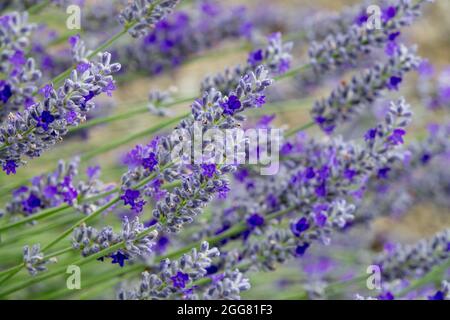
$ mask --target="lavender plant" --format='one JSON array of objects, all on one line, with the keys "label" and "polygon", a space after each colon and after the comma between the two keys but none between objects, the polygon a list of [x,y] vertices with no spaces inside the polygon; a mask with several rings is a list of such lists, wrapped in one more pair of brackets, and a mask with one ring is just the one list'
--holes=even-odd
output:
[{"label": "lavender plant", "polygon": [[[0,164],[4,172],[0,179],[0,299],[116,298],[123,300],[174,300],[270,298],[311,299],[339,298],[448,300],[449,234],[447,224],[449,177],[447,166],[449,154],[446,70],[416,55],[416,33],[405,33],[404,27],[416,25],[427,0],[380,1],[381,16],[369,16],[366,1],[336,13],[315,9],[287,9],[276,3],[251,9],[208,0],[180,2],[184,9],[177,11],[177,0],[140,0],[85,3],[81,32],[56,32],[62,22],[51,13],[66,7],[67,1],[22,1],[5,4],[0,19]],[[398,239],[396,225],[406,229],[410,220],[421,233],[435,220],[443,231],[412,245],[390,245]],[[55,281],[72,265],[82,267],[82,290],[69,290]],[[368,265],[380,267],[381,289],[375,294],[365,289]],[[231,54],[224,67],[203,57],[220,57],[228,51],[245,62],[235,66]],[[269,155],[278,155],[274,175],[260,174]],[[265,145],[262,137],[239,136],[240,129],[267,133],[273,139]],[[408,73],[417,69],[416,92],[410,92]],[[114,110],[97,98],[105,94],[110,97],[114,91]],[[210,132],[231,132],[231,143]],[[422,207],[427,221],[422,223],[415,215]],[[93,110],[97,104],[105,104],[108,111]],[[373,18],[379,18],[379,29],[370,25]],[[19,170],[29,157],[37,159]],[[89,135],[76,135],[89,128]],[[136,107],[129,101],[143,101]]]}]

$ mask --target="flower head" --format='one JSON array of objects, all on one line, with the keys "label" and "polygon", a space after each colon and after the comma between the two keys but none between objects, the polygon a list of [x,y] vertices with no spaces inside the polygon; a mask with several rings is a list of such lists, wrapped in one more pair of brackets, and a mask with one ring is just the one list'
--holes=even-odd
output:
[{"label": "flower head", "polygon": [[398,129],[394,129],[393,133],[388,137],[389,141],[395,145],[403,144],[404,142],[403,137],[406,133],[407,132],[403,129],[399,128]]},{"label": "flower head", "polygon": [[402,77],[396,76],[391,76],[389,80],[388,87],[391,90],[398,90],[399,85],[402,81]]},{"label": "flower head", "polygon": [[31,193],[27,199],[23,202],[23,207],[24,211],[29,213],[33,213],[34,209],[39,208],[41,205],[41,199],[36,196],[32,193]]},{"label": "flower head", "polygon": [[230,95],[232,96],[229,96],[227,102],[226,102],[222,104],[223,112],[224,114],[229,115],[233,115],[237,110],[241,108],[241,103],[238,97],[234,95]]},{"label": "flower head", "polygon": [[49,98],[51,93],[53,90],[53,86],[51,84],[47,84],[39,90],[39,93],[45,98]]},{"label": "flower head", "polygon": [[248,63],[253,66],[260,64],[263,60],[263,53],[262,49],[257,49],[259,50],[252,51],[249,55],[248,59]]},{"label": "flower head", "polygon": [[0,101],[3,101],[1,102],[6,103],[12,95],[12,93],[11,86],[4,81],[2,80],[0,80]]},{"label": "flower head", "polygon": [[120,250],[115,253],[110,255],[110,256],[112,259],[111,263],[114,264],[119,264],[120,267],[123,267],[125,263],[125,260],[129,260],[129,256],[123,253]]},{"label": "flower head", "polygon": [[247,219],[247,224],[251,227],[256,227],[260,226],[264,224],[264,217],[256,213],[254,213],[248,218]]},{"label": "flower head", "polygon": [[158,162],[156,154],[153,152],[151,152],[147,158],[142,159],[142,166],[146,169],[151,170],[149,171],[154,171],[155,168],[158,164]]},{"label": "flower head", "polygon": [[201,166],[202,170],[202,174],[205,176],[209,178],[213,178],[213,177],[216,172],[216,165],[214,164],[202,164]]},{"label": "flower head", "polygon": [[180,271],[178,271],[175,276],[170,277],[173,283],[173,286],[176,288],[185,288],[189,280],[189,275]]},{"label": "flower head", "polygon": [[394,295],[389,291],[386,292],[381,294],[378,297],[379,300],[394,300]]},{"label": "flower head", "polygon": [[142,212],[144,206],[146,202],[143,200],[139,200],[140,198],[140,191],[138,190],[127,189],[123,195],[122,194],[121,198],[124,202],[124,205],[130,205],[133,210],[138,213]]},{"label": "flower head", "polygon": [[309,243],[305,243],[301,245],[299,245],[297,246],[295,252],[297,256],[303,256],[306,252],[307,248],[308,249],[310,245]]},{"label": "flower head", "polygon": [[308,230],[310,226],[308,221],[306,217],[301,217],[296,223],[292,223],[290,227],[293,234],[297,237],[299,237],[304,231]]},{"label": "flower head", "polygon": [[367,141],[373,141],[376,137],[377,133],[377,129],[375,128],[371,128],[373,129],[369,129],[364,136],[364,139]]}]

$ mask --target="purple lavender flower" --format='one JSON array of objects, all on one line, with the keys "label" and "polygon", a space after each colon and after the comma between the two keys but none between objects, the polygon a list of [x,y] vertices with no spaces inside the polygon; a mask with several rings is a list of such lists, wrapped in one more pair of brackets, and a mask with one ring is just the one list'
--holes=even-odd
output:
[{"label": "purple lavender flower", "polygon": [[222,104],[223,112],[224,114],[228,115],[232,115],[241,108],[241,103],[238,97],[233,95],[229,96],[227,101]]},{"label": "purple lavender flower", "polygon": [[[183,254],[178,260],[163,259],[151,274],[147,271],[143,272],[140,285],[130,290],[122,289],[119,293],[119,299],[137,299],[141,300],[152,299],[168,299],[180,295],[185,296],[187,291],[193,288],[192,283],[203,278],[207,278],[207,269],[213,264],[212,260],[220,255],[216,247],[210,249],[208,242],[203,242],[198,251],[195,247],[188,253]],[[214,293],[208,288],[201,288],[196,286],[195,295],[193,292],[189,294],[192,298],[203,291],[204,298],[207,298]],[[235,288],[223,284],[221,288],[231,289],[233,293]]]},{"label": "purple lavender flower", "polygon": [[143,237],[142,234],[146,229],[142,223],[140,223],[137,217],[130,221],[125,217],[122,223],[122,231],[118,234],[114,232],[112,227],[108,226],[100,230],[87,226],[84,224],[74,230],[72,238],[72,245],[75,250],[80,250],[82,255],[86,257],[116,244],[123,243],[123,248],[110,255],[113,264],[118,264],[122,268],[125,260],[134,260],[138,258],[145,259],[153,252],[153,248],[155,244],[155,240],[158,234],[155,230],[148,232]]},{"label": "purple lavender flower", "polygon": [[125,260],[129,260],[129,256],[123,253],[120,250],[115,253],[110,255],[110,256],[112,259],[112,264],[119,264],[120,267],[123,267],[125,263]]},{"label": "purple lavender flower", "polygon": [[202,174],[208,177],[209,178],[213,178],[213,177],[216,172],[216,165],[214,164],[202,164],[201,166],[202,170]]},{"label": "purple lavender flower", "polygon": [[389,140],[391,143],[396,144],[404,144],[403,137],[406,133],[407,132],[403,129],[399,128],[400,129],[395,129],[391,135],[390,134]]},{"label": "purple lavender flower", "polygon": [[110,190],[112,185],[105,184],[98,179],[98,171],[85,182],[78,175],[79,159],[75,159],[67,163],[63,161],[59,161],[57,169],[47,174],[34,177],[31,184],[20,187],[14,191],[12,199],[7,202],[4,211],[12,217],[20,215],[28,216],[36,213],[42,210],[58,206],[64,203],[73,207],[77,210],[86,214],[90,214],[99,206],[103,205],[108,198],[101,198],[90,203],[78,203],[78,198],[88,198]]},{"label": "purple lavender flower", "polygon": [[6,103],[11,97],[13,95],[11,90],[11,86],[8,84],[3,80],[1,80],[0,83],[0,100],[4,103]]},{"label": "purple lavender flower", "polygon": [[160,1],[150,0],[134,0],[125,7],[120,13],[118,17],[120,22],[126,29],[132,37],[139,37],[143,36],[149,32],[154,24],[163,19],[173,11],[174,7],[178,4],[178,0],[164,0]]},{"label": "purple lavender flower", "polygon": [[296,255],[299,256],[303,256],[306,252],[310,245],[309,243],[305,243],[301,245],[298,245],[295,250]]},{"label": "purple lavender flower", "polygon": [[399,245],[393,250],[391,252],[382,254],[375,259],[375,264],[381,267],[383,280],[392,281],[396,279],[403,279],[406,277],[419,277],[431,270],[431,268],[442,263],[448,259],[450,253],[446,250],[449,240],[450,234],[450,230],[445,230],[436,234],[431,238],[422,240],[415,244],[407,245]]}]

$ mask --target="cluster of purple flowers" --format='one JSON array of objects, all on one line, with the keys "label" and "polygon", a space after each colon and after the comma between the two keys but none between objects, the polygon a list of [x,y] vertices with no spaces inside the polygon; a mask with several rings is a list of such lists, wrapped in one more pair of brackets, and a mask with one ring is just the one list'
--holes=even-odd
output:
[{"label": "cluster of purple flowers", "polygon": [[405,73],[415,68],[419,65],[420,61],[418,57],[404,46],[400,46],[392,57],[390,57],[386,63],[377,65],[361,74],[359,77],[355,76],[347,83],[341,83],[337,88],[333,90],[328,98],[316,101],[312,110],[312,116],[317,124],[327,133],[331,133],[338,124],[344,123],[350,119],[365,106],[369,106],[381,95],[384,90],[397,90],[403,78]]},{"label": "cluster of purple flowers", "polygon": [[[292,145],[287,158],[281,163],[279,175],[273,176],[259,176],[251,171],[241,172],[235,176],[243,183],[244,192],[240,189],[233,193],[232,207],[214,215],[208,223],[208,227],[196,234],[193,238],[228,234],[219,244],[224,245],[231,240],[242,239],[244,244],[238,249],[234,249],[221,256],[221,261],[215,267],[227,269],[236,265],[244,265],[243,271],[258,269],[263,270],[273,270],[277,264],[285,262],[290,258],[303,256],[308,250],[312,242],[317,241],[328,244],[334,231],[344,230],[354,221],[355,207],[351,202],[355,202],[363,195],[366,182],[370,177],[376,177],[383,168],[402,159],[405,151],[393,137],[409,123],[411,114],[403,100],[397,102],[393,103],[384,123],[380,123],[376,128],[375,132],[361,147],[352,142],[344,142],[340,139],[324,142],[309,141],[302,137],[289,141]],[[280,222],[285,215],[290,221],[288,227]],[[246,220],[245,226],[232,233],[236,226],[242,225],[241,220]],[[295,216],[298,211],[302,216]]]},{"label": "cluster of purple flowers", "polygon": [[[135,289],[130,290],[122,289],[118,295],[119,299],[135,300],[160,299],[170,299],[179,298],[192,300],[195,299],[239,299],[241,292],[250,289],[248,279],[244,278],[238,270],[225,272],[219,276],[212,277],[208,277],[208,270],[213,263],[213,259],[217,258],[220,254],[217,248],[209,248],[208,242],[203,242],[198,250],[194,248],[187,254],[183,254],[178,260],[163,259],[160,263],[159,267],[152,273],[145,271],[142,276],[139,286]],[[196,285],[193,283],[202,279],[207,280],[205,285]]]},{"label": "cluster of purple flowers", "polygon": [[121,11],[118,17],[120,22],[132,37],[140,37],[146,35],[152,28],[154,24],[163,19],[169,14],[171,13],[174,8],[178,3],[178,0],[133,0]]},{"label": "cluster of purple flowers", "polygon": [[428,272],[435,266],[440,264],[449,259],[450,255],[450,230],[445,230],[428,239],[419,241],[418,243],[411,245],[398,245],[378,257],[373,263],[381,268],[383,280],[392,281],[396,279],[415,278],[422,276]]},{"label": "cluster of purple flowers", "polygon": [[275,33],[268,37],[268,45],[264,48],[257,49],[249,53],[247,64],[244,66],[237,66],[232,69],[227,68],[223,74],[218,74],[212,77],[207,77],[202,81],[201,88],[202,92],[211,90],[213,88],[225,94],[227,94],[236,87],[242,76],[250,71],[254,71],[257,66],[264,65],[273,76],[285,73],[290,67],[292,57],[291,53],[293,44],[290,42],[283,42],[281,33]]}]

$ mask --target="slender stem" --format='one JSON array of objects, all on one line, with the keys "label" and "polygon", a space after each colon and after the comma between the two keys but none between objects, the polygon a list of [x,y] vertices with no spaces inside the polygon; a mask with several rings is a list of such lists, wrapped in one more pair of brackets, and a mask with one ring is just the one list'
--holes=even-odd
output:
[{"label": "slender stem", "polygon": [[71,207],[70,205],[66,204],[65,204],[58,207],[46,209],[40,212],[33,215],[31,215],[25,218],[12,223],[8,224],[4,226],[0,227],[0,232],[4,232],[5,231],[22,225],[30,222],[40,220],[47,217],[54,215],[67,209]]},{"label": "slender stem", "polygon": [[287,131],[285,135],[286,137],[290,137],[298,132],[300,132],[308,129],[314,126],[315,125],[315,121],[314,123],[313,121],[306,124],[296,127],[293,128]]},{"label": "slender stem", "polygon": [[81,156],[81,161],[86,161],[91,159],[98,155],[115,149],[121,146],[138,139],[154,133],[170,125],[178,122],[182,119],[186,118],[191,112],[184,114],[168,120],[148,129],[138,132],[122,139],[117,141],[115,141],[109,144],[105,144],[100,147],[87,152]]},{"label": "slender stem", "polygon": [[407,287],[400,292],[397,296],[398,297],[402,297],[414,290],[418,289],[429,283],[443,280],[443,275],[450,267],[450,259],[443,264],[436,266],[429,272],[420,278],[414,281]]},{"label": "slender stem", "polygon": [[3,286],[3,284],[14,276],[21,271],[21,270],[24,265],[23,263],[21,264],[16,266],[10,269],[3,279],[0,280],[0,286]]},{"label": "slender stem", "polygon": [[[0,271],[0,276],[3,276],[8,274],[17,270],[17,269],[20,270],[23,265],[23,262],[22,264],[16,265],[12,267],[2,271]],[[1,281],[0,283],[1,285]]]},{"label": "slender stem", "polygon": [[[95,212],[93,214],[82,219],[64,232],[42,250],[45,251],[56,244],[63,239],[82,223],[88,221],[113,205],[121,199],[117,197]],[[246,229],[246,223],[242,223],[218,236],[209,239],[209,243],[214,244],[234,234],[238,234]],[[282,76],[277,77],[276,80],[282,80],[292,76],[308,68],[310,65],[304,65],[294,69]],[[119,143],[115,143],[102,148],[101,152],[115,148]],[[90,153],[84,155],[84,159],[93,157],[97,154],[98,150],[95,150]],[[13,290],[2,294],[7,294],[23,288],[20,286],[16,286]],[[269,220],[278,216],[280,213],[276,213],[267,217]],[[131,137],[130,137],[125,140],[120,141],[120,145],[129,142]],[[281,210],[281,215],[291,211],[293,209]],[[190,113],[179,117],[175,122],[189,115]],[[189,250],[196,245],[195,244],[183,249],[184,250]],[[140,186],[135,186],[138,188],[151,180],[151,179],[144,183],[140,183]],[[48,273],[43,277],[47,277],[53,273]],[[138,136],[143,136],[146,134],[138,133]],[[36,282],[30,281],[30,285]],[[178,253],[176,252],[171,254],[173,255]],[[173,121],[177,118],[169,120]],[[136,139],[134,135],[132,139]],[[100,258],[103,255],[99,255]],[[111,247],[107,249],[113,248]]]}]

